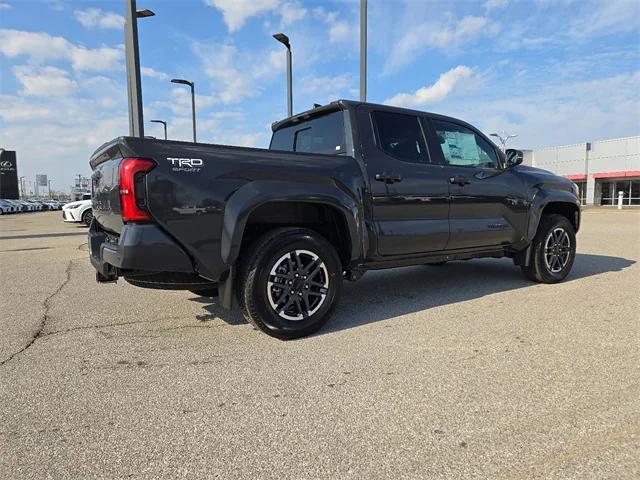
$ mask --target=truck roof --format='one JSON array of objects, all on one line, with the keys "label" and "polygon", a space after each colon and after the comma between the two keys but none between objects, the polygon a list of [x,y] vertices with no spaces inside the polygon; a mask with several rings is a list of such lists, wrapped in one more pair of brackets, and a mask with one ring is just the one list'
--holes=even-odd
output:
[{"label": "truck roof", "polygon": [[462,120],[435,113],[395,106],[343,99],[339,99],[324,105],[304,111],[279,121],[273,122],[271,127],[274,132],[279,129],[286,126],[292,125],[318,115],[338,110],[351,110],[363,105],[374,107],[390,111],[396,111],[400,113],[407,113],[432,116],[444,120],[454,120],[459,123],[468,124]]}]

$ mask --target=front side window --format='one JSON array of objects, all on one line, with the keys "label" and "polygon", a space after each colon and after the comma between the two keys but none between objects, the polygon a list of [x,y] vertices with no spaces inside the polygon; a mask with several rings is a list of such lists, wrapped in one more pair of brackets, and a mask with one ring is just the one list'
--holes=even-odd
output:
[{"label": "front side window", "polygon": [[413,115],[379,111],[375,111],[373,115],[377,133],[377,139],[379,147],[386,153],[391,156],[403,161],[415,163],[430,163],[429,155],[427,151],[422,129],[420,125],[418,117]]},{"label": "front side window", "polygon": [[344,129],[344,119],[342,111],[337,111],[322,116],[310,119],[288,127],[277,130],[273,135],[269,149],[309,153],[338,154],[346,152]]},{"label": "front side window", "polygon": [[456,166],[465,166],[483,168],[499,168],[499,162],[494,148],[484,139],[468,128],[454,123],[434,119],[433,123],[446,164]]}]

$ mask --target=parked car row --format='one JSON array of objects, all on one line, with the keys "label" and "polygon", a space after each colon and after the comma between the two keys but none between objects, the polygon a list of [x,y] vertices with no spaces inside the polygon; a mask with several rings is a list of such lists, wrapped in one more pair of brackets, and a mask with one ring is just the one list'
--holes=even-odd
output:
[{"label": "parked car row", "polygon": [[61,210],[65,202],[54,200],[27,200],[5,199],[0,199],[0,214],[4,214],[19,213],[40,211]]}]

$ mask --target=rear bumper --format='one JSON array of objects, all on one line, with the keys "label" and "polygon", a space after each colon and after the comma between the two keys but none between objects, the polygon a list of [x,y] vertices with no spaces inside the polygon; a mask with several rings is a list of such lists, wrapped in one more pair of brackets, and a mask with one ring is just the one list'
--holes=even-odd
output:
[{"label": "rear bumper", "polygon": [[147,273],[166,272],[195,273],[191,260],[178,244],[174,241],[155,224],[125,224],[119,238],[102,230],[96,220],[91,225],[88,235],[89,250],[91,263],[98,272],[107,278],[114,279],[118,276],[125,276],[131,272],[143,272]]}]

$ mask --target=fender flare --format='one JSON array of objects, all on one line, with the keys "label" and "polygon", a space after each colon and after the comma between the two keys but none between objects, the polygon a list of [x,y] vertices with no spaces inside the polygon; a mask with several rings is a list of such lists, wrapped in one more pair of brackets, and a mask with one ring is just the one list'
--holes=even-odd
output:
[{"label": "fender flare", "polygon": [[531,206],[528,226],[526,238],[528,242],[531,242],[535,236],[544,210],[547,205],[551,203],[565,203],[574,206],[578,212],[577,225],[580,226],[580,203],[573,194],[567,191],[559,190],[538,190],[534,196]]},{"label": "fender flare", "polygon": [[252,212],[261,205],[273,202],[296,202],[315,203],[332,207],[341,213],[347,226],[350,244],[350,260],[360,259],[362,252],[360,240],[363,236],[363,217],[358,206],[358,202],[346,192],[333,183],[316,183],[268,180],[258,180],[246,184],[231,195],[225,202],[221,240],[221,256],[224,263],[230,266],[234,264],[238,257],[247,220]]}]

